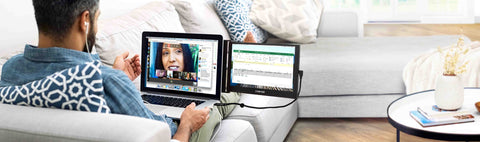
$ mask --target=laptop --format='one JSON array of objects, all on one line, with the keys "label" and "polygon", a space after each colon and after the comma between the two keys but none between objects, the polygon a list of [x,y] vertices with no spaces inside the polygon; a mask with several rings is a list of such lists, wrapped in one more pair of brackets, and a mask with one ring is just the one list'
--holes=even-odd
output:
[{"label": "laptop", "polygon": [[142,68],[141,79],[141,90],[142,98],[147,108],[156,114],[165,114],[170,118],[179,119],[185,107],[192,102],[196,102],[196,109],[202,109],[205,107],[212,107],[214,103],[220,103],[222,71],[222,55],[223,39],[221,35],[198,34],[177,33],[155,32],[143,32],[142,37],[142,47],[141,64]]}]

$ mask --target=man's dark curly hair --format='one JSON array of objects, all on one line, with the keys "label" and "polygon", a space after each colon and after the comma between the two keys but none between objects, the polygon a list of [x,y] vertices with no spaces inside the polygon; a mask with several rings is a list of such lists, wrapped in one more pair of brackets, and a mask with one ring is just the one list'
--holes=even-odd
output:
[{"label": "man's dark curly hair", "polygon": [[90,20],[92,24],[94,21],[94,16],[99,7],[99,0],[32,0],[35,12],[35,16],[39,32],[51,37],[58,42],[62,41],[68,33],[73,25],[76,19],[80,16],[83,11],[90,11]]}]

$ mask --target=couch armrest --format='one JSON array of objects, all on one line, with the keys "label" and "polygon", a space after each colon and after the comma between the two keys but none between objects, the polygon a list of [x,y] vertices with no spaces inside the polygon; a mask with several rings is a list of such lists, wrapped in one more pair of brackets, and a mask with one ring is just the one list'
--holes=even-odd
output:
[{"label": "couch armrest", "polygon": [[89,112],[72,111],[56,109],[19,106],[0,104],[0,114],[3,114],[0,118],[0,141],[153,141],[166,142],[170,141],[170,131],[168,124],[158,121],[142,118],[124,115],[114,114],[104,114]]},{"label": "couch armrest", "polygon": [[254,130],[253,126],[248,122],[243,120],[233,119],[226,119],[221,121],[217,126],[214,132],[214,134],[211,140],[211,141],[216,142],[257,142],[257,137]]},{"label": "couch armrest", "polygon": [[320,22],[318,29],[318,37],[363,37],[363,24],[360,17],[358,12],[357,11],[349,10],[324,10]]}]

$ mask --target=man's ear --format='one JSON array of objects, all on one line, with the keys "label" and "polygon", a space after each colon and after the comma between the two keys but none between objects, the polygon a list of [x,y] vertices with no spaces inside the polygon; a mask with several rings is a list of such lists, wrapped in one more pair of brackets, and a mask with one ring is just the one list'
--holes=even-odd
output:
[{"label": "man's ear", "polygon": [[89,28],[88,30],[88,28],[90,24],[90,15],[89,11],[85,10],[87,11],[82,12],[79,18],[78,22],[79,22],[78,24],[80,27],[81,32],[86,33],[88,33]]}]

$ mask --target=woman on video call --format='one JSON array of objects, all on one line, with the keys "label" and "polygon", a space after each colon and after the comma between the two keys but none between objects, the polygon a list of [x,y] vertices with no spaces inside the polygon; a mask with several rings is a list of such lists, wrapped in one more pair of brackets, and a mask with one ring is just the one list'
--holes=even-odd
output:
[{"label": "woman on video call", "polygon": [[193,66],[192,62],[193,62],[191,50],[190,51],[189,45],[179,44],[158,43],[158,47],[162,47],[157,50],[157,54],[156,58],[155,65],[156,70],[167,70],[171,71],[188,72],[195,72]]}]

